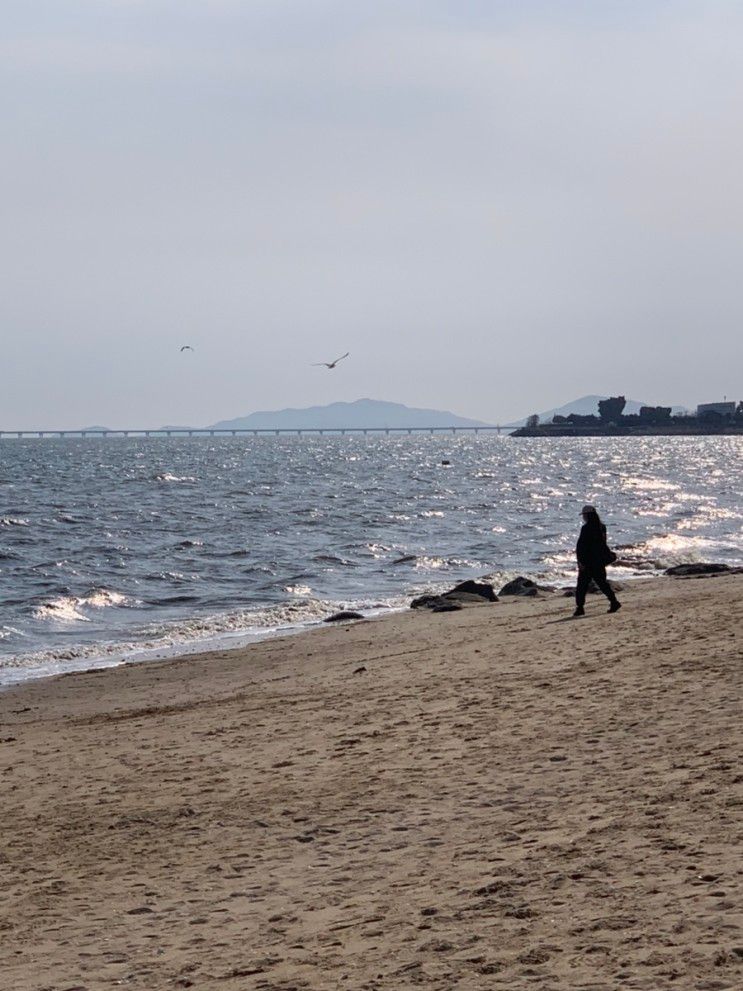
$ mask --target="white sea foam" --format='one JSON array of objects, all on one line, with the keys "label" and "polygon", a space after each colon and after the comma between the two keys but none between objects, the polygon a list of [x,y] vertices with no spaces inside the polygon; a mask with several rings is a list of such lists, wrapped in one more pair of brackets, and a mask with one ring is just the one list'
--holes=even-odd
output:
[{"label": "white sea foam", "polygon": [[103,588],[93,590],[78,600],[79,605],[95,608],[104,608],[116,606],[124,606],[132,604],[132,599],[124,594]]},{"label": "white sea foam", "polygon": [[332,613],[345,609],[358,611],[367,616],[408,608],[408,597],[369,601],[330,601],[311,598],[260,609],[234,611],[189,619],[172,623],[152,624],[143,629],[141,639],[124,642],[77,645],[67,648],[22,653],[3,658],[0,664],[0,685],[71,671],[110,666],[195,652],[229,645],[234,648],[272,636],[293,633],[319,624]]},{"label": "white sea foam", "polygon": [[311,595],[311,588],[306,585],[288,585],[283,588],[288,594],[300,596],[307,596]]},{"label": "white sea foam", "polygon": [[417,557],[414,562],[414,567],[419,570],[436,570],[447,567],[448,563],[445,558],[436,556],[425,556],[421,557]]},{"label": "white sea foam", "polygon": [[26,519],[11,517],[2,517],[0,520],[0,526],[5,526],[9,527],[11,526],[28,527],[31,523]]},{"label": "white sea foam", "polygon": [[91,621],[79,609],[80,600],[76,597],[68,596],[62,596],[41,604],[34,608],[33,613],[34,618],[59,622],[87,622]]},{"label": "white sea foam", "polygon": [[0,639],[8,639],[14,636],[24,636],[23,632],[15,627],[9,625],[5,625],[0,628]]},{"label": "white sea foam", "polygon": [[60,622],[90,622],[90,618],[81,611],[86,608],[97,609],[126,606],[134,604],[134,600],[121,593],[103,588],[93,590],[82,596],[60,596],[40,604],[33,609],[32,615],[38,619]]},{"label": "white sea foam", "polygon": [[487,566],[482,562],[459,558],[446,558],[441,556],[431,555],[425,555],[416,557],[413,563],[416,570],[421,571],[431,570],[435,571],[443,569],[456,569],[454,570],[466,569],[472,571],[480,569]]}]

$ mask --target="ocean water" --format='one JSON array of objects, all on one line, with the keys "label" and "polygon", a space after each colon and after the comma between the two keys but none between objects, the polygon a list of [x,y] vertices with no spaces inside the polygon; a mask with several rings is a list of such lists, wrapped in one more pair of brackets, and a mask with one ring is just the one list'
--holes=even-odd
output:
[{"label": "ocean water", "polygon": [[743,437],[528,439],[460,434],[456,435],[195,438],[7,440],[0,442],[0,685],[49,673],[196,648],[216,639],[237,642],[317,622],[340,606],[372,611],[404,607],[415,594],[489,573],[498,583],[521,573],[556,585],[574,580],[573,551],[583,502],[595,503],[608,526],[610,544],[620,548],[621,562],[613,577],[653,574],[673,563],[705,559],[743,565]]}]

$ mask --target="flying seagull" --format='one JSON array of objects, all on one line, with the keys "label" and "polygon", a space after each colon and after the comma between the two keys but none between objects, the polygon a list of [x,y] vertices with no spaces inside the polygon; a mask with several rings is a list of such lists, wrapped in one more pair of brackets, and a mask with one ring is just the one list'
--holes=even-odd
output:
[{"label": "flying seagull", "polygon": [[185,345],[180,348],[180,352],[182,352],[187,350],[194,351],[193,347],[192,347],[188,345]]},{"label": "flying seagull", "polygon": [[314,366],[323,366],[329,369],[334,369],[338,363],[345,358],[349,356],[350,352],[348,352],[333,361],[329,363],[325,362],[313,363]]}]

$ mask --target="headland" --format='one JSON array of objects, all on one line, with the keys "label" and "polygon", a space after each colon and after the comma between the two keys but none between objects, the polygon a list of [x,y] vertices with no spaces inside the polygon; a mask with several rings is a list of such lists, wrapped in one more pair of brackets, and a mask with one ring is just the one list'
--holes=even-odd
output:
[{"label": "headland", "polygon": [[543,423],[537,415],[530,416],[524,425],[512,432],[511,437],[584,437],[607,436],[638,436],[743,435],[743,403],[728,402],[701,404],[694,413],[674,413],[673,408],[666,406],[641,406],[637,412],[628,415],[623,412],[626,404],[624,395],[597,401],[597,413],[581,414],[555,415]]}]

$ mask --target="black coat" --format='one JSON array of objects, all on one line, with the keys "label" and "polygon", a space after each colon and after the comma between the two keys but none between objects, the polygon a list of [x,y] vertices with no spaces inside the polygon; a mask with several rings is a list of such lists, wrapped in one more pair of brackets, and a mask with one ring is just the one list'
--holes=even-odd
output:
[{"label": "black coat", "polygon": [[594,571],[604,569],[608,560],[609,551],[607,545],[606,528],[602,523],[600,529],[584,523],[581,529],[576,548],[576,554],[578,562],[590,571]]}]

